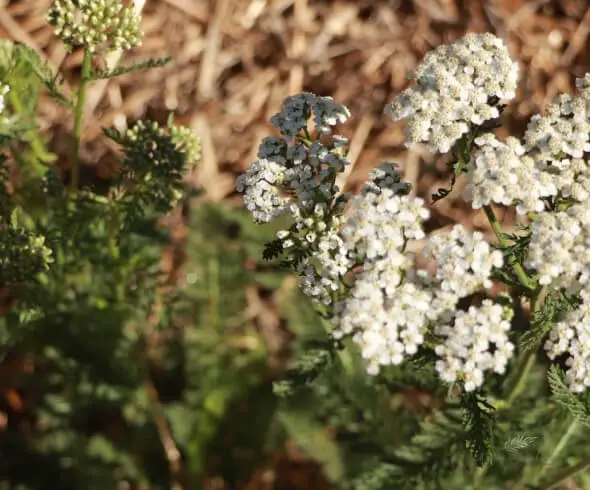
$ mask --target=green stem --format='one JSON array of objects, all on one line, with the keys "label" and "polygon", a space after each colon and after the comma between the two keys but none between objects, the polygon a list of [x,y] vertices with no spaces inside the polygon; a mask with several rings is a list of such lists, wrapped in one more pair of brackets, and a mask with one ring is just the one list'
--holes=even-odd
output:
[{"label": "green stem", "polygon": [[[509,385],[506,392],[505,402],[501,405],[505,409],[511,406],[515,399],[521,394],[525,387],[530,373],[535,363],[536,357],[535,351],[529,351],[520,360],[516,369],[517,375]],[[505,238],[500,224],[495,215],[491,206],[486,204],[484,211],[501,247],[505,250],[509,244]],[[512,254],[508,260],[519,281],[526,289],[531,290],[535,289],[535,285],[522,266]],[[474,488],[480,488],[489,467],[487,464],[477,470],[474,477]],[[536,291],[531,306],[532,311],[535,311],[544,297],[544,287],[540,290]]]},{"label": "green stem", "polygon": [[[536,357],[536,353],[532,350],[519,360],[518,365],[515,369],[518,374],[517,375],[510,384],[507,390],[505,400],[498,404],[498,409],[507,410],[524,389],[530,373],[535,363]],[[486,463],[485,465],[477,469],[474,476],[474,489],[484,488],[481,485],[489,468],[489,463]]]},{"label": "green stem", "polygon": [[538,475],[538,481],[542,479],[542,478],[550,468],[553,463],[562,450],[565,448],[569,440],[576,430],[578,430],[579,420],[575,417],[569,425],[567,430],[560,439],[558,443],[549,457],[543,465]]},{"label": "green stem", "polygon": [[569,479],[573,477],[577,474],[589,468],[590,466],[590,455],[587,455],[581,462],[574,466],[570,468],[565,469],[558,473],[552,478],[546,482],[539,486],[539,490],[550,490],[555,488],[559,485],[565,482]]},{"label": "green stem", "polygon": [[[108,222],[108,247],[110,255],[114,261],[118,261],[120,257],[120,252],[117,239],[119,228],[119,219],[118,210],[114,207],[110,210],[110,214]],[[116,298],[118,302],[123,302],[125,294],[125,289],[123,281],[124,279],[120,267],[118,267],[115,274],[117,282],[116,287]]]},{"label": "green stem", "polygon": [[486,474],[489,467],[489,462],[487,462],[481,467],[477,468],[474,479],[474,490],[478,490],[481,486],[482,482],[485,477]]},{"label": "green stem", "polygon": [[526,384],[529,375],[533,366],[534,366],[536,358],[536,353],[533,351],[529,351],[520,361],[517,368],[519,374],[508,390],[508,394],[506,398],[507,406],[511,406],[514,401],[522,392]]},{"label": "green stem", "polygon": [[[516,377],[509,381],[505,397],[506,403],[506,407],[509,407],[520,394],[523,390],[531,370],[534,365],[536,358],[536,353],[534,349],[530,349],[520,360],[515,372],[517,373]],[[540,290],[536,291],[531,303],[531,316],[535,313],[544,300],[547,292],[547,286],[543,286]]]},{"label": "green stem", "polygon": [[[498,221],[490,205],[484,206],[484,210],[492,228],[502,248],[507,248],[509,244],[504,237],[501,227],[501,225]],[[531,280],[520,263],[516,259],[512,254],[509,259],[509,262],[520,283],[527,289],[533,289],[534,287]]]},{"label": "green stem", "polygon": [[79,182],[79,151],[86,98],[86,94],[91,68],[91,60],[92,56],[90,50],[85,48],[82,66],[81,79],[77,97],[75,112],[75,116],[73,132],[74,141],[72,151],[72,164],[69,191],[73,192],[78,188]]}]

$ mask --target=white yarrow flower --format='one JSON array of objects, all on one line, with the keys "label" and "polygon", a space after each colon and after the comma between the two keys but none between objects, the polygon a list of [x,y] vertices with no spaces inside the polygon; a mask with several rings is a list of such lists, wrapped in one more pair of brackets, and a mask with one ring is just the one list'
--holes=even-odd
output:
[{"label": "white yarrow flower", "polygon": [[590,249],[588,245],[590,241],[590,208],[585,204],[579,204],[570,207],[565,211],[554,213],[540,213],[537,220],[531,224],[531,235],[526,266],[535,269],[539,275],[539,282],[542,286],[551,284],[556,287],[576,287],[576,283],[585,284],[590,283]]},{"label": "white yarrow flower", "polygon": [[590,386],[590,291],[584,289],[581,293],[582,303],[577,309],[569,313],[563,320],[554,326],[544,346],[549,359],[553,360],[562,355],[566,355],[566,380],[573,392],[583,392]]},{"label": "white yarrow flower", "polygon": [[541,172],[536,168],[534,159],[524,154],[525,150],[516,138],[509,138],[505,143],[500,141],[493,135],[488,133],[474,141],[480,147],[475,153],[469,165],[468,175],[469,183],[466,189],[466,199],[472,201],[473,209],[479,209],[487,205],[494,203],[510,206],[516,204],[517,213],[522,214],[532,211],[540,212],[545,208],[541,197],[556,194],[558,190],[553,186],[547,187],[542,185]]},{"label": "white yarrow flower", "polygon": [[437,371],[442,380],[448,383],[452,383],[459,380],[463,381],[465,391],[469,392],[477,389],[483,384],[485,372],[490,371],[500,374],[504,373],[509,359],[513,356],[514,346],[510,341],[508,336],[512,311],[490,301],[485,299],[480,307],[471,306],[467,312],[458,311],[452,324],[446,324],[438,325],[435,329],[435,334],[442,337],[443,343],[436,347],[435,351],[439,359],[435,365]]},{"label": "white yarrow flower", "polygon": [[455,143],[474,126],[480,126],[483,122],[499,117],[498,106],[514,98],[519,71],[518,64],[511,59],[509,52],[503,41],[489,33],[483,34],[470,33],[450,45],[443,45],[428,53],[415,73],[416,84],[410,87],[397,97],[386,110],[394,120],[408,118],[406,129],[408,145],[422,142],[427,143],[432,151],[447,153]]},{"label": "white yarrow flower", "polygon": [[334,136],[332,143],[323,144],[318,137],[309,141],[308,122],[313,115],[314,132],[332,135],[332,127],[348,119],[350,112],[345,106],[335,103],[330,97],[321,97],[308,93],[302,93],[286,99],[280,111],[272,117],[271,122],[282,132],[282,137],[265,137],[259,147],[258,154],[259,160],[253,163],[246,173],[238,177],[236,184],[237,190],[245,193],[244,202],[256,221],[263,222],[271,221],[277,217],[288,212],[295,218],[312,213],[317,203],[329,203],[340,191],[334,183],[336,175],[344,170],[349,161],[346,156],[345,138]]},{"label": "white yarrow flower", "polygon": [[489,243],[485,240],[482,233],[469,231],[461,225],[455,225],[449,234],[431,236],[423,252],[426,256],[434,259],[438,265],[434,276],[439,283],[440,296],[447,302],[454,297],[456,301],[475,292],[480,289],[491,287],[491,272],[494,267],[499,268],[503,263],[502,253],[498,250],[493,250]]}]

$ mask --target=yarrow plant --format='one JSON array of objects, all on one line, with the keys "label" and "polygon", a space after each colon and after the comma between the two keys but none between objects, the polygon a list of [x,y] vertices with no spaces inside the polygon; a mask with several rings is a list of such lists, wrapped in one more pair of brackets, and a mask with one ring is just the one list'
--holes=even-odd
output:
[{"label": "yarrow plant", "polygon": [[[48,18],[68,50],[80,50],[84,54],[79,85],[68,88],[31,48],[3,39],[0,46],[0,366],[23,361],[33,367],[20,372],[1,390],[3,425],[0,451],[3,455],[2,486],[36,488],[55,469],[62,488],[115,488],[153,479],[154,486],[178,488],[179,476],[161,445],[169,429],[151,373],[155,347],[164,345],[154,338],[171,323],[172,311],[177,311],[184,292],[166,289],[166,274],[160,258],[173,245],[161,219],[193,194],[184,179],[200,156],[199,140],[189,129],[176,125],[171,117],[163,124],[146,120],[130,122],[127,129],[104,128],[104,135],[119,145],[120,161],[102,190],[95,182],[83,182],[80,176],[80,145],[85,136],[84,125],[87,87],[94,81],[141,69],[163,66],[167,59],[110,67],[101,64],[107,51],[131,49],[141,43],[140,18],[132,4],[118,0],[54,0]],[[71,111],[74,120],[70,158],[63,154],[59,166],[36,125],[36,107],[44,88],[63,111]],[[115,439],[96,432],[90,421],[98,412],[107,425],[116,418],[125,428]],[[13,391],[19,402],[21,388],[24,398],[36,400],[28,406],[4,405],[4,393]],[[136,439],[140,433],[151,435],[133,450],[118,437]],[[151,473],[153,462],[165,469],[154,477]],[[198,471],[181,477],[198,480]]]},{"label": "yarrow plant", "polygon": [[[524,137],[501,139],[492,132],[506,106],[516,95],[519,68],[502,40],[491,34],[471,34],[428,53],[414,74],[414,82],[385,109],[394,120],[406,119],[407,145],[425,143],[433,153],[452,153],[453,183],[462,176],[468,181],[463,198],[476,210],[484,210],[496,240],[490,243],[483,233],[457,225],[445,234],[424,232],[431,213],[426,200],[411,195],[395,164],[384,164],[373,171],[357,196],[342,193],[335,184],[337,175],[347,167],[347,139],[334,131],[351,116],[348,109],[329,98],[306,93],[288,97],[271,122],[282,135],[263,139],[256,162],[237,181],[237,190],[243,192],[246,206],[256,222],[269,222],[288,214],[292,224],[266,245],[265,258],[279,257],[299,275],[301,289],[316,305],[319,313],[325,318],[334,353],[357,349],[367,372],[379,385],[417,365],[438,375],[438,385],[446,390],[446,402],[464,409],[463,429],[457,429],[480,467],[473,475],[474,488],[504,488],[489,474],[503,429],[492,421],[496,417],[517,431],[535,423],[512,418],[537,397],[545,408],[550,402],[537,380],[538,373],[548,372],[548,382],[556,401],[571,412],[571,425],[539,472],[522,473],[521,484],[528,480],[532,488],[549,488],[589,465],[590,461],[577,455],[579,465],[559,472],[550,468],[570,444],[575,447],[574,426],[590,422],[590,337],[587,330],[590,289],[590,180],[590,73],[576,82],[578,93],[559,95],[542,114],[531,117]],[[385,480],[407,474],[410,463],[431,464],[432,434],[416,440],[424,460],[401,452],[386,469],[374,470]],[[493,210],[498,206],[514,207],[523,220],[514,234],[505,233]],[[321,362],[311,370],[309,357],[288,375],[307,382],[319,375]],[[409,242],[422,241],[419,253],[410,253]],[[442,199],[452,191],[452,185],[432,197]],[[297,377],[297,368],[307,375]]]}]

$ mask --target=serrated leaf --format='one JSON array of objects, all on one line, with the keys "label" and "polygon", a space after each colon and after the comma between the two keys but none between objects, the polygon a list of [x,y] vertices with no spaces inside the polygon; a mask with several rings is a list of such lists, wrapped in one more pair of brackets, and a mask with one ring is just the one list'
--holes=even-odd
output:
[{"label": "serrated leaf", "polygon": [[143,61],[134,63],[128,66],[120,65],[112,69],[107,68],[105,69],[100,69],[91,71],[88,81],[92,81],[113,78],[125,74],[141,70],[153,68],[162,67],[169,63],[173,58],[169,56],[167,57],[157,59],[153,58]]},{"label": "serrated leaf", "polygon": [[584,403],[570,390],[565,381],[565,376],[563,371],[559,366],[554,364],[549,369],[547,375],[547,379],[551,389],[553,398],[557,403],[563,407],[574,417],[587,427],[590,427],[590,415]]}]

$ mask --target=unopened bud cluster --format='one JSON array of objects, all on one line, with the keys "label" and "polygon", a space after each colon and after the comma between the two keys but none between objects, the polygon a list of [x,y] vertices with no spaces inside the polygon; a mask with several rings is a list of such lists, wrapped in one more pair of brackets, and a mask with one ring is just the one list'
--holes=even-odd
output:
[{"label": "unopened bud cluster", "polygon": [[135,11],[133,3],[124,7],[120,0],[54,0],[48,15],[48,22],[55,27],[55,33],[65,44],[69,48],[83,47],[91,52],[100,51],[108,51],[120,49],[128,50],[141,44],[140,15]]},{"label": "unopened bud cluster", "polygon": [[122,145],[125,155],[121,172],[121,177],[128,191],[126,196],[133,200],[138,206],[151,206],[160,212],[167,212],[177,201],[182,196],[184,173],[186,168],[198,158],[200,153],[200,144],[197,138],[188,131],[182,130],[177,126],[171,125],[167,128],[160,127],[157,122],[140,120],[123,134],[116,134],[113,138]]},{"label": "unopened bud cluster", "polygon": [[13,223],[12,214],[14,207],[13,199],[6,185],[6,168],[0,164],[0,288],[16,286],[36,280],[39,274],[45,271],[53,260],[51,250],[46,246],[44,237],[22,227],[17,226]]},{"label": "unopened bud cluster", "polygon": [[0,226],[0,287],[17,286],[35,280],[39,274],[47,270],[52,261],[52,251],[46,247],[44,237],[35,234],[23,228],[8,226]]}]

